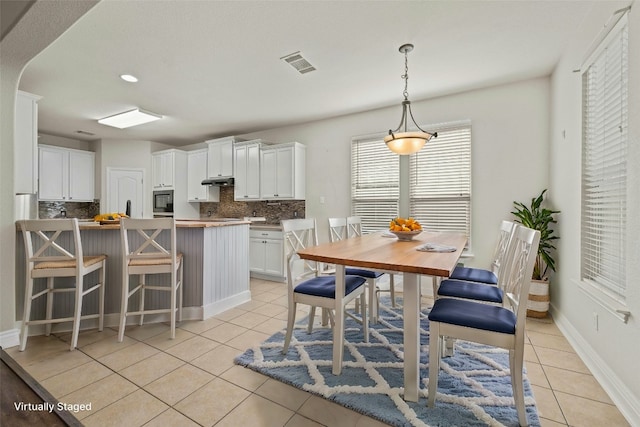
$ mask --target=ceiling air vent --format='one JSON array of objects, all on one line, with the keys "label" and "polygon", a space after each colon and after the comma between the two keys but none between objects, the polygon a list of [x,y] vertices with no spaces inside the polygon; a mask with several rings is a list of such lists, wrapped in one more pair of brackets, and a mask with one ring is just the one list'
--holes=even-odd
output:
[{"label": "ceiling air vent", "polygon": [[301,74],[304,74],[316,70],[316,68],[311,65],[298,51],[285,56],[280,58],[290,64],[294,68]]}]

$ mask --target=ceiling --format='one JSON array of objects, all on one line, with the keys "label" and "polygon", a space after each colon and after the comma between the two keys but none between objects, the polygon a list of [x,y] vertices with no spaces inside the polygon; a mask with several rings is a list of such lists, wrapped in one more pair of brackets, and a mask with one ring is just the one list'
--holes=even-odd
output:
[{"label": "ceiling", "polygon": [[[404,59],[397,49],[406,42],[416,46],[409,56],[409,97],[413,101],[550,74],[572,34],[595,2],[591,1],[198,1],[122,1],[102,0],[26,67],[19,88],[43,97],[39,104],[39,132],[81,140],[110,139],[147,140],[181,146],[216,137],[240,134],[400,104],[402,99]],[[99,124],[95,120],[138,107],[165,116],[162,120],[122,130]],[[317,70],[302,75],[280,58],[298,50]],[[139,77],[139,83],[126,83],[118,77],[125,72]],[[380,130],[396,125],[383,123]],[[77,134],[80,130],[94,135]]]}]

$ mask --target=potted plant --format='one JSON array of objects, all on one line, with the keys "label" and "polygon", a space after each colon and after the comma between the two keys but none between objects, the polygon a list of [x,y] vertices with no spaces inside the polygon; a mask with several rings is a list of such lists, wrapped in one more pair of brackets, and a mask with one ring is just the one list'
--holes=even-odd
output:
[{"label": "potted plant", "polygon": [[552,253],[556,249],[553,242],[560,237],[554,235],[554,229],[549,226],[556,223],[554,215],[560,212],[546,208],[542,206],[546,189],[536,198],[532,198],[530,206],[514,201],[514,209],[511,213],[516,217],[516,221],[529,228],[540,231],[540,241],[533,272],[528,304],[527,314],[531,317],[546,317],[549,305],[549,285],[548,270],[555,271],[555,260]]}]

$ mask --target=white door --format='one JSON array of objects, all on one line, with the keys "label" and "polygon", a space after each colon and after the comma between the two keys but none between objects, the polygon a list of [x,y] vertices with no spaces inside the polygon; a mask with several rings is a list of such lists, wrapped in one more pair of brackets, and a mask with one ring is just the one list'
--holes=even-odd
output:
[{"label": "white door", "polygon": [[127,201],[131,201],[131,217],[136,218],[143,218],[144,212],[144,196],[143,185],[144,169],[116,168],[107,168],[107,195],[106,199],[107,203],[106,209],[101,209],[102,213],[115,212],[124,213],[127,205]]}]

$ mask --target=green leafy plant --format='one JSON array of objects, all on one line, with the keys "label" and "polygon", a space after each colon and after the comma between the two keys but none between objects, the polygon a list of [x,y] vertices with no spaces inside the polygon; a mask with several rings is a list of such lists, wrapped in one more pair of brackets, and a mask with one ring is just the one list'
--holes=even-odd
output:
[{"label": "green leafy plant", "polygon": [[546,189],[536,198],[532,198],[530,206],[514,201],[514,209],[511,213],[517,217],[516,221],[529,228],[540,231],[540,242],[533,272],[532,279],[537,280],[546,280],[548,268],[555,272],[555,260],[552,255],[555,248],[554,243],[559,237],[554,234],[554,229],[550,228],[550,224],[558,223],[553,216],[561,211],[550,210],[542,206],[544,196]]}]

